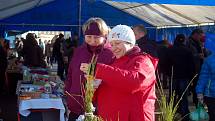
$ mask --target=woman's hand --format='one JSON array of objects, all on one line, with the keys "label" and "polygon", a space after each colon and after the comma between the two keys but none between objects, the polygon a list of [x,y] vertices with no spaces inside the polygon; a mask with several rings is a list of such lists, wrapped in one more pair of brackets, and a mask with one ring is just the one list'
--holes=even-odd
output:
[{"label": "woman's hand", "polygon": [[93,85],[94,89],[97,89],[100,85],[102,81],[101,79],[96,79],[93,81]]},{"label": "woman's hand", "polygon": [[89,66],[89,64],[87,63],[81,63],[80,70],[86,74],[88,70]]},{"label": "woman's hand", "polygon": [[197,94],[198,102],[200,102],[202,105],[204,102],[204,95],[202,94]]}]

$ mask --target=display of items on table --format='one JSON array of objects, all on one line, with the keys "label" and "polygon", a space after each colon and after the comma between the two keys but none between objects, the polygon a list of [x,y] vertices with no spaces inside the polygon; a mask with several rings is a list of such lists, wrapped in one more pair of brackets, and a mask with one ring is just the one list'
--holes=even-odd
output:
[{"label": "display of items on table", "polygon": [[63,83],[57,75],[46,75],[48,74],[48,70],[47,69],[39,68],[31,68],[23,67],[23,80],[19,82],[17,87],[18,91],[19,99],[22,100],[30,99],[45,98],[45,99],[50,98],[58,98],[62,96],[63,96],[64,83]]}]

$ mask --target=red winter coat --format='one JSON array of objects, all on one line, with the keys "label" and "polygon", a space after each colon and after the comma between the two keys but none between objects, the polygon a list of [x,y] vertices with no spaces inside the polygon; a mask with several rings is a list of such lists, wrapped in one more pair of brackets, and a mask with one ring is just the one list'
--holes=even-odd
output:
[{"label": "red winter coat", "polygon": [[155,69],[157,65],[158,60],[152,57],[147,54],[140,53],[140,49],[138,47],[134,47],[130,53],[116,60],[113,64],[109,65],[101,64],[98,63],[96,69],[96,78],[103,80],[102,83],[95,93],[96,94],[98,109],[98,114],[106,121],[153,121],[155,120],[154,116],[154,112],[155,106],[154,106],[156,98],[155,91],[155,81],[156,83]]}]

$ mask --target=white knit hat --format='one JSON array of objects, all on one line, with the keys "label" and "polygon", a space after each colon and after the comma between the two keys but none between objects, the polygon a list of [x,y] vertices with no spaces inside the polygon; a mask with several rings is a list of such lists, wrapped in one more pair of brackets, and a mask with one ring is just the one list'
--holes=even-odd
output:
[{"label": "white knit hat", "polygon": [[119,40],[127,42],[133,44],[134,46],[136,42],[134,33],[133,31],[129,26],[125,25],[118,25],[114,27],[108,35],[108,40],[110,41],[115,40]]}]

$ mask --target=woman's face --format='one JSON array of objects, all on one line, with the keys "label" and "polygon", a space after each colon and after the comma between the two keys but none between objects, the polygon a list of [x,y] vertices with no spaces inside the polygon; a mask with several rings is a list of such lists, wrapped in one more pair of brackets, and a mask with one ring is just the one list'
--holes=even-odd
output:
[{"label": "woman's face", "polygon": [[110,42],[112,47],[111,49],[113,53],[116,57],[117,59],[122,57],[123,56],[129,51],[133,48],[133,45],[129,43],[119,40],[113,40]]},{"label": "woman's face", "polygon": [[106,38],[102,36],[90,35],[85,35],[85,42],[91,46],[98,46],[104,43],[105,39]]}]

